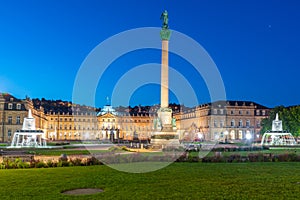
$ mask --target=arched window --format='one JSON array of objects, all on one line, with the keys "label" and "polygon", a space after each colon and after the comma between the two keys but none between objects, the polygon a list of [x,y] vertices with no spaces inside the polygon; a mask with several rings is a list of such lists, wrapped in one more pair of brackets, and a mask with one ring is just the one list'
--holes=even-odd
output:
[{"label": "arched window", "polygon": [[235,125],[235,120],[233,118],[231,121],[231,126],[234,127]]},{"label": "arched window", "polygon": [[220,127],[223,128],[224,126],[224,120],[221,120],[220,123]]},{"label": "arched window", "polygon": [[246,122],[246,126],[249,127],[250,127],[250,120],[247,120]]},{"label": "arched window", "polygon": [[214,127],[217,127],[217,120],[214,120]]},{"label": "arched window", "polygon": [[239,123],[239,127],[242,127],[243,126],[243,122],[240,118]]}]

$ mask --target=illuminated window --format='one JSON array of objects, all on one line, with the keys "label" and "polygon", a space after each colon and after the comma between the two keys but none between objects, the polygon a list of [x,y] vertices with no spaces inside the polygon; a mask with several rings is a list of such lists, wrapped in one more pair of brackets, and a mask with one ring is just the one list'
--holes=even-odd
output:
[{"label": "illuminated window", "polygon": [[260,121],[257,121],[257,125],[256,125],[259,129],[260,127]]},{"label": "illuminated window", "polygon": [[9,103],[8,105],[8,109],[10,109],[11,110],[13,106],[12,103]]},{"label": "illuminated window", "polygon": [[246,126],[249,127],[250,127],[250,120],[247,120],[246,122]]},{"label": "illuminated window", "polygon": [[8,116],[8,124],[12,124],[12,116]]},{"label": "illuminated window", "polygon": [[243,121],[241,119],[239,122],[239,126],[242,127],[243,125]]},{"label": "illuminated window", "polygon": [[214,120],[214,127],[217,127],[217,120]]},{"label": "illuminated window", "polygon": [[221,120],[220,123],[220,127],[223,128],[224,126],[224,120]]},{"label": "illuminated window", "polygon": [[256,115],[260,115],[260,110],[256,110]]},{"label": "illuminated window", "polygon": [[8,137],[11,137],[12,132],[9,128],[8,133]]},{"label": "illuminated window", "polygon": [[20,120],[20,116],[17,116],[16,119],[16,124],[21,124]]},{"label": "illuminated window", "polygon": [[231,126],[234,127],[235,125],[235,120],[233,118],[231,121]]}]

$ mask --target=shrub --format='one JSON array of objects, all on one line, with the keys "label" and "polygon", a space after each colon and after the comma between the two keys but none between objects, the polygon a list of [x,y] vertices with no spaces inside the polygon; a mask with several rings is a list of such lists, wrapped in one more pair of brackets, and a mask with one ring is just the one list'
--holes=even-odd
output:
[{"label": "shrub", "polygon": [[69,162],[67,161],[60,160],[57,164],[57,167],[68,167],[69,166]]},{"label": "shrub", "polygon": [[188,162],[199,162],[200,160],[201,159],[197,156],[190,156],[189,154],[188,158]]},{"label": "shrub", "polygon": [[232,156],[231,154],[227,160],[227,162],[241,162],[241,155],[239,154],[232,154]]},{"label": "shrub", "polygon": [[54,161],[50,160],[49,159],[46,163],[48,167],[55,167],[55,165]]},{"label": "shrub", "polygon": [[181,154],[175,161],[176,162],[186,162],[188,158],[189,153],[187,152],[185,152]]},{"label": "shrub", "polygon": [[298,157],[296,153],[291,153],[289,154],[288,155],[288,161],[297,162],[295,161],[300,161],[299,159],[299,155]]},{"label": "shrub", "polygon": [[66,154],[61,154],[61,157],[60,155],[59,161],[68,161],[68,158]]},{"label": "shrub", "polygon": [[227,160],[223,158],[225,157],[218,156],[215,156],[214,158],[213,156],[211,162],[224,162]]},{"label": "shrub", "polygon": [[30,164],[27,162],[21,162],[17,164],[17,165],[19,169],[26,168],[30,168]]},{"label": "shrub", "polygon": [[263,161],[266,162],[272,162],[274,158],[274,155],[270,153],[271,154],[263,154]]},{"label": "shrub", "polygon": [[280,154],[276,156],[276,161],[283,162],[293,162],[300,161],[300,156],[296,155],[298,154],[292,153],[289,154],[287,153],[283,154]]},{"label": "shrub", "polygon": [[248,158],[250,162],[263,162],[264,161],[264,157],[262,153],[250,153],[249,155],[248,153]]},{"label": "shrub", "polygon": [[70,164],[72,164],[74,166],[81,166],[82,164],[82,159],[78,158],[74,158],[76,159],[70,159]]},{"label": "shrub", "polygon": [[41,161],[37,162],[35,164],[36,169],[37,168],[47,168],[48,167],[47,164]]},{"label": "shrub", "polygon": [[98,159],[93,156],[94,157],[87,158],[86,165],[97,165],[102,164]]}]

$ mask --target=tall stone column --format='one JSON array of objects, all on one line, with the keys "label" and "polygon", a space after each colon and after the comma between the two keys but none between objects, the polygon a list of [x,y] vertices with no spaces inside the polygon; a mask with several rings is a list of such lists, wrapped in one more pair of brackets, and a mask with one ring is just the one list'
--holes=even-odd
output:
[{"label": "tall stone column", "polygon": [[168,79],[168,45],[169,41],[165,39],[162,39],[162,51],[161,68],[161,108],[168,108],[169,106],[169,96]]},{"label": "tall stone column", "polygon": [[168,60],[168,46],[171,33],[168,27],[168,15],[167,11],[164,11],[161,16],[163,22],[162,31],[161,29],[160,34],[162,41],[162,47],[161,70],[161,98],[160,107],[157,112],[157,117],[154,121],[154,131],[151,135],[151,144],[152,148],[162,149],[168,146],[178,147],[180,144],[178,135],[176,129],[176,124],[174,119],[172,119],[172,110],[169,106],[169,87],[168,83],[169,79],[168,74],[169,69]]},{"label": "tall stone column", "polygon": [[158,117],[161,123],[162,132],[163,131],[173,131],[172,124],[172,111],[169,107],[169,87],[168,83],[169,79],[168,74],[169,69],[168,58],[168,48],[171,32],[168,27],[168,16],[166,10],[162,15],[163,22],[163,26],[161,31],[160,34],[162,42],[162,48],[161,69],[161,102],[160,108],[158,111]]}]

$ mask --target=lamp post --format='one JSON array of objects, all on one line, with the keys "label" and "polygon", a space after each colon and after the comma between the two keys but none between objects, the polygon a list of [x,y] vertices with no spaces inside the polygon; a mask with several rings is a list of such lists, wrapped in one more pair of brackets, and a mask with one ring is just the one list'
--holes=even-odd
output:
[{"label": "lamp post", "polygon": [[227,129],[224,133],[225,137],[225,141],[226,145],[228,142],[228,138],[227,138],[229,133],[228,133]]},{"label": "lamp post", "polygon": [[249,132],[247,132],[246,135],[247,144],[250,145],[250,141],[252,137],[251,133]]}]

